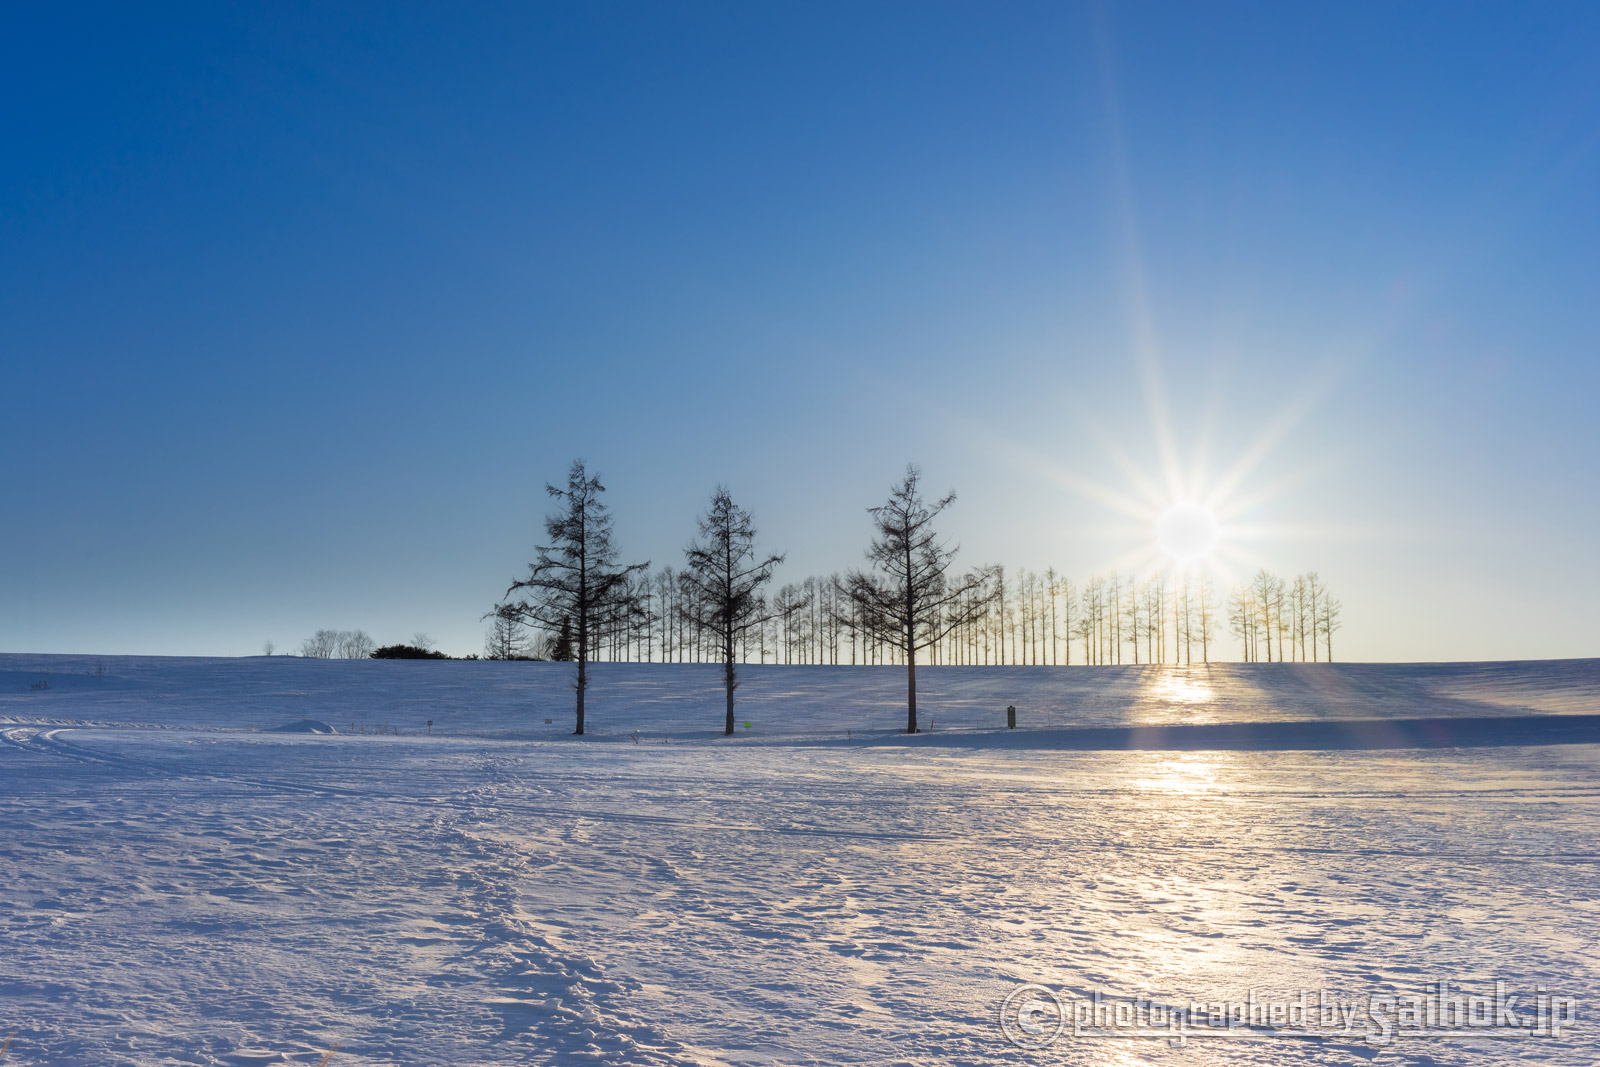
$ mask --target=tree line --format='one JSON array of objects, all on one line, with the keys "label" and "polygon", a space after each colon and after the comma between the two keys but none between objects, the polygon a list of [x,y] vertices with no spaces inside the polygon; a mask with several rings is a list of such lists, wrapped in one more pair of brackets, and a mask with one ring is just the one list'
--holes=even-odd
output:
[{"label": "tree line", "polygon": [[[1114,574],[1075,581],[1050,568],[1042,573],[994,564],[978,567],[963,597],[976,610],[964,611],[958,624],[929,650],[930,665],[1201,664],[1221,659],[1217,642],[1224,632],[1237,640],[1242,661],[1331,661],[1332,635],[1342,627],[1341,608],[1314,571],[1286,580],[1263,571],[1220,603],[1213,578],[1179,572],[1142,578]],[[781,585],[768,598],[769,615],[737,643],[738,660],[750,663],[858,665],[895,663],[896,644],[878,639],[864,624],[842,574],[838,572]],[[625,609],[598,618],[590,655],[597,660],[644,662],[715,662],[720,654],[713,631],[698,622],[699,595],[685,574],[667,565],[630,585]],[[556,637],[528,635],[515,621],[495,617],[484,658],[568,659]]]},{"label": "tree line", "polygon": [[1114,574],[1077,583],[1052,568],[1040,573],[987,564],[959,573],[954,570],[955,549],[936,534],[936,519],[956,500],[953,492],[930,501],[922,494],[919,469],[911,465],[884,504],[868,510],[873,530],[866,553],[868,568],[806,579],[766,590],[783,555],[758,553],[752,517],[719,485],[679,568],[619,563],[602,482],[576,461],[564,486],[545,486],[555,505],[527,576],[513,582],[491,613],[485,656],[494,659],[547,658],[575,663],[576,733],[582,734],[589,664],[596,661],[720,662],[726,693],[725,732],[731,734],[739,665],[748,663],[895,664],[907,669],[908,732],[917,731],[915,669],[919,664],[980,665],[1140,664],[1210,662],[1223,624],[1239,642],[1245,661],[1332,661],[1332,636],[1340,627],[1340,606],[1314,571],[1286,581],[1263,571],[1220,603],[1211,577],[1178,570],[1142,578]]},{"label": "tree line", "polygon": [[[1332,637],[1341,627],[1341,603],[1332,597],[1316,571],[1296,575],[1290,583],[1261,569],[1249,584],[1233,591],[1230,598],[1228,619],[1230,633],[1240,641],[1244,661],[1292,661],[1312,661],[1333,661]],[[1274,636],[1277,644],[1276,658],[1273,653]]]}]

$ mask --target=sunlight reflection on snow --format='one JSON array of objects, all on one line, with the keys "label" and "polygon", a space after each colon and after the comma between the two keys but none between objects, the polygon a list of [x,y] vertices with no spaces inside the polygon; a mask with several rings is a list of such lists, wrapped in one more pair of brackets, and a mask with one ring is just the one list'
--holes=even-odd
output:
[{"label": "sunlight reflection on snow", "polygon": [[1227,788],[1218,776],[1219,767],[1227,759],[1226,754],[1211,752],[1194,752],[1190,753],[1175,753],[1150,762],[1141,768],[1142,774],[1133,781],[1135,789],[1191,795],[1204,794]]},{"label": "sunlight reflection on snow", "polygon": [[1193,705],[1209,703],[1215,698],[1213,690],[1197,669],[1175,668],[1160,672],[1145,688],[1145,696],[1171,703]]}]

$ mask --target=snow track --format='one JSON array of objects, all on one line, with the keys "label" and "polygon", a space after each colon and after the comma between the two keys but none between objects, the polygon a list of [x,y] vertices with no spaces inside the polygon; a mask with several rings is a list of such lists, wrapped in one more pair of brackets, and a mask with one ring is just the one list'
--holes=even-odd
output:
[{"label": "snow track", "polygon": [[[609,978],[601,964],[542,935],[517,898],[518,855],[467,828],[497,817],[465,789],[449,797],[388,793],[252,773],[219,773],[214,760],[155,758],[174,741],[67,730],[10,727],[0,737],[31,768],[30,783],[63,803],[17,807],[23,798],[6,793],[10,834],[0,857],[10,871],[41,868],[40,855],[71,855],[72,878],[21,877],[15,885],[31,902],[0,905],[0,923],[12,946],[34,944],[0,970],[0,1005],[43,997],[32,1027],[22,1027],[15,1062],[28,1063],[28,1048],[49,1050],[37,1063],[285,1063],[342,1039],[341,1062],[429,1063],[433,1062],[675,1064],[695,1063],[660,1029],[630,1014],[625,1001],[639,983]],[[213,977],[230,974],[228,953],[246,947],[249,967],[223,990],[205,980],[188,989],[179,970],[192,953]],[[307,980],[328,1002],[322,1011],[307,1011],[305,996],[275,1004],[266,987],[306,990]],[[310,943],[311,957],[274,953],[278,930]],[[30,982],[21,971],[78,973],[90,981]],[[115,1024],[98,1042],[82,1037],[85,1017]],[[478,1058],[462,1029],[496,1045],[494,1059]],[[208,1021],[208,1015],[253,1015],[255,1025]],[[111,915],[120,917],[118,936],[102,937]],[[132,869],[141,875],[118,887],[115,873]],[[161,913],[153,924],[138,913],[151,906]],[[236,994],[253,986],[261,993],[241,1001]],[[400,860],[427,857],[420,869]]]}]

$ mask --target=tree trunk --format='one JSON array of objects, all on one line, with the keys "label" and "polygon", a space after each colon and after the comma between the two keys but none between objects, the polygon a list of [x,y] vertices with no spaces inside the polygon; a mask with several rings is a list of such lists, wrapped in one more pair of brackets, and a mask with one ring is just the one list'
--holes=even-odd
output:
[{"label": "tree trunk", "polygon": [[576,701],[576,727],[573,735],[580,736],[585,734],[585,693],[587,681],[586,664],[587,655],[586,642],[580,640],[580,651],[577,672]]},{"label": "tree trunk", "polygon": [[580,527],[579,548],[579,575],[577,607],[578,611],[578,650],[576,700],[576,722],[574,736],[582,736],[585,732],[585,711],[584,704],[587,681],[587,660],[589,637],[589,620],[588,547],[586,523]]},{"label": "tree trunk", "polygon": [[914,649],[907,649],[908,718],[907,733],[912,734],[919,732],[918,727],[916,698],[915,653]]},{"label": "tree trunk", "polygon": [[731,631],[725,643],[725,673],[726,708],[725,735],[733,735],[735,731],[734,707],[735,671],[733,645]]}]

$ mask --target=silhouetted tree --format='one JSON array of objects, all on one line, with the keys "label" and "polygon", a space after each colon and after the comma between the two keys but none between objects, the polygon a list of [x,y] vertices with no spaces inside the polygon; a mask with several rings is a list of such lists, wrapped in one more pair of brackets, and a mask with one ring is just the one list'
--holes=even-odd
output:
[{"label": "silhouetted tree", "polygon": [[557,511],[547,517],[544,524],[550,544],[537,546],[537,557],[525,579],[511,583],[503,608],[519,621],[554,631],[566,626],[576,639],[575,736],[585,733],[585,700],[594,624],[604,618],[626,588],[631,575],[646,568],[648,563],[619,566],[612,538],[612,519],[599,497],[605,490],[598,476],[589,477],[581,460],[572,463],[565,489],[546,484],[547,495],[559,502]]},{"label": "silhouetted tree", "polygon": [[503,609],[497,609],[492,615],[493,620],[485,639],[484,658],[491,660],[518,660],[531,658],[531,647],[523,626],[514,615],[506,613]]},{"label": "silhouetted tree", "polygon": [[790,583],[779,589],[773,604],[774,616],[779,624],[778,636],[783,648],[783,663],[792,663],[800,627],[800,621],[810,609],[811,598],[800,585]]},{"label": "silhouetted tree", "polygon": [[915,672],[917,653],[962,623],[970,602],[966,595],[981,580],[973,574],[952,582],[946,577],[956,550],[940,542],[933,526],[935,518],[956,499],[953,491],[930,505],[920,495],[920,470],[909,464],[903,481],[892,489],[887,503],[869,510],[877,532],[866,554],[875,573],[849,572],[846,588],[870,634],[902,651],[907,669],[908,733],[918,733]]},{"label": "silhouetted tree", "polygon": [[553,641],[551,653],[551,660],[557,662],[572,662],[576,657],[570,616],[563,617],[560,628]]},{"label": "silhouetted tree", "polygon": [[696,625],[714,636],[722,663],[726,701],[725,735],[733,735],[735,728],[736,648],[750,628],[764,624],[771,615],[759,590],[771,578],[773,569],[784,560],[781,554],[758,559],[755,550],[755,532],[749,512],[735,504],[725,486],[717,487],[708,510],[699,521],[700,539],[686,547],[687,568],[684,575],[695,594],[689,600]]}]

